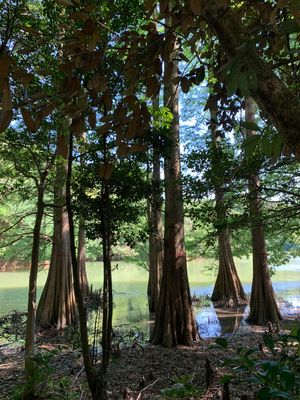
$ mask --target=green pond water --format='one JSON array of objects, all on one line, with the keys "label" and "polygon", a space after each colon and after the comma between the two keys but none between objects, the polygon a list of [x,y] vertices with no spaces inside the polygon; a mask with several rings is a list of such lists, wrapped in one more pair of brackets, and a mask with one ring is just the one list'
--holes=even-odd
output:
[{"label": "green pond water", "polygon": [[[114,316],[113,321],[114,325],[136,326],[145,330],[150,330],[153,322],[149,317],[146,292],[148,275],[146,271],[137,265],[120,262],[114,264],[113,278],[114,298]],[[232,310],[228,313],[216,309],[211,305],[207,307],[196,308],[195,312],[200,334],[204,337],[218,336],[224,333],[228,333],[239,330],[248,330],[248,325],[243,320],[249,309]],[[300,259],[296,259],[288,265],[278,268],[273,280],[274,289],[282,311],[284,315],[295,314],[300,314]],[[27,290],[29,271],[19,271],[15,272],[0,272],[0,316],[14,310],[25,311],[27,303]],[[213,288],[214,279],[213,272],[211,268],[212,262],[203,260],[189,263],[188,270],[191,289],[191,294],[202,295],[210,295]],[[252,277],[251,270],[251,260],[237,260],[237,268],[246,292],[250,294]],[[102,263],[88,263],[87,268],[89,283],[94,288],[100,288],[102,283]],[[43,270],[38,273],[38,295],[39,297],[49,271]]]}]

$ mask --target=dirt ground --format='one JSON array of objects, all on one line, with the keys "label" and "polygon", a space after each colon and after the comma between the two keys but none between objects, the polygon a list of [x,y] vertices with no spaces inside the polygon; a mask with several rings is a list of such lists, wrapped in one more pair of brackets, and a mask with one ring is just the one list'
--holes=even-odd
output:
[{"label": "dirt ground", "polygon": [[[231,368],[223,364],[225,360],[234,356],[238,347],[257,349],[261,348],[263,331],[258,332],[252,332],[248,334],[237,334],[229,336],[227,349],[215,345],[215,339],[200,340],[191,348],[181,346],[174,349],[168,349],[146,343],[142,345],[134,344],[122,350],[115,351],[110,365],[108,377],[108,391],[109,399],[144,400],[170,398],[164,397],[161,391],[167,388],[173,388],[181,382],[189,382],[194,392],[184,399],[215,400],[226,399],[222,394],[221,376],[232,373]],[[56,337],[38,339],[38,344],[40,351],[38,384],[40,389],[40,398],[51,399],[90,400],[81,357],[79,349],[73,349],[60,338]],[[22,386],[24,362],[24,352],[22,348],[12,349],[5,347],[0,348],[0,399],[16,399],[18,392]],[[230,386],[230,400],[252,400],[256,388],[248,384],[237,382]],[[300,318],[297,322],[286,320],[281,323],[281,330],[287,332],[291,324],[300,324]]]}]

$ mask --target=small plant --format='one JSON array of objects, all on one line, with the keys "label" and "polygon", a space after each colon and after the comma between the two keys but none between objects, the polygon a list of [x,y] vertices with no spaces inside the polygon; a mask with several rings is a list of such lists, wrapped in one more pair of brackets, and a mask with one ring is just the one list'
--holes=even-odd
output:
[{"label": "small plant", "polygon": [[10,395],[10,399],[13,400],[21,400],[23,397],[23,393],[24,389],[23,386],[19,385],[17,386],[13,389],[13,390]]},{"label": "small plant", "polygon": [[54,367],[51,367],[50,362],[56,352],[54,351],[49,352],[37,351],[33,358],[33,366],[31,370],[31,375],[26,387],[22,384],[16,386],[11,394],[11,400],[20,400],[24,398],[24,394],[28,388],[34,388],[34,392],[32,399],[37,399],[42,397],[38,394],[40,385],[43,385],[43,393],[45,389],[45,382],[48,382],[50,378],[54,371]]},{"label": "small plant", "polygon": [[146,337],[144,332],[135,326],[131,326],[128,328],[124,325],[120,325],[122,326],[114,327],[113,332],[112,345],[121,350],[119,351],[125,350],[129,350],[129,351],[134,349],[143,350],[143,347],[146,342]]},{"label": "small plant", "polygon": [[17,342],[24,339],[25,337],[26,313],[14,310],[9,313],[0,317],[0,338],[5,339],[10,342]]},{"label": "small plant", "polygon": [[192,297],[192,301],[194,306],[199,307],[209,307],[211,304],[211,300],[209,295],[197,295],[194,293]]},{"label": "small plant", "polygon": [[72,400],[79,400],[80,398],[80,394],[73,390],[72,386],[72,382],[70,378],[68,377],[62,377],[59,379],[54,381],[54,380],[50,381],[47,386],[48,392],[49,392],[48,397],[50,399],[54,399],[59,400],[57,399]]},{"label": "small plant", "polygon": [[176,399],[181,398],[179,399],[189,398],[192,396],[196,396],[200,394],[199,390],[192,384],[193,377],[189,375],[184,375],[177,378],[172,386],[161,390],[161,393],[165,399],[172,399],[174,398]]},{"label": "small plant", "polygon": [[72,326],[67,326],[64,330],[64,336],[67,342],[71,345],[73,350],[81,348],[81,342],[80,333],[77,326],[74,326],[70,325]]},{"label": "small plant", "polygon": [[[251,349],[239,348],[237,351],[237,356],[232,359],[227,360],[224,364],[232,366],[233,375],[227,375],[223,377],[222,382],[245,382],[254,383],[259,388],[256,394],[256,399],[263,400],[279,399],[300,400],[300,328],[294,328],[289,335],[275,334],[267,333],[263,335],[263,342],[258,349]],[[227,343],[225,339],[216,343],[227,349]]]}]

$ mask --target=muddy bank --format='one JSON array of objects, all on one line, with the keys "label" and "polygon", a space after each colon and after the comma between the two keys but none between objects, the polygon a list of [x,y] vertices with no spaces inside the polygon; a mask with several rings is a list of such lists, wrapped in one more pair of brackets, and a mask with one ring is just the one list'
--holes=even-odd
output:
[{"label": "muddy bank", "polygon": [[21,270],[25,270],[30,269],[30,262],[23,262],[15,261],[9,260],[11,261],[6,261],[0,260],[0,272],[11,272]]}]

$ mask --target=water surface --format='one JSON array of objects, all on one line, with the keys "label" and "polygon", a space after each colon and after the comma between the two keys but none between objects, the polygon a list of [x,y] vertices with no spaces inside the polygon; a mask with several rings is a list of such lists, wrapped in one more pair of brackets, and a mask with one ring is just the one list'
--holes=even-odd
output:
[{"label": "water surface", "polygon": [[[136,264],[117,263],[113,272],[114,292],[114,325],[122,325],[135,326],[145,329],[149,328],[149,317],[146,292],[148,273]],[[248,326],[245,321],[249,308],[234,310],[230,309],[226,310],[216,309],[211,305],[207,307],[195,308],[196,319],[199,327],[200,335],[205,338],[247,329]],[[288,265],[278,268],[276,274],[273,278],[273,286],[284,316],[300,314],[300,259],[295,259]],[[0,315],[7,313],[12,310],[25,311],[27,306],[27,290],[29,271],[18,271],[16,272],[0,272]],[[211,295],[215,278],[206,268],[208,261],[195,262],[189,263],[189,277],[192,294],[201,295]],[[246,293],[251,293],[251,267],[250,260],[237,260],[237,268]],[[102,263],[89,263],[87,269],[89,282],[95,288],[100,288],[102,280]],[[43,270],[38,273],[38,297],[46,280],[47,271]]]}]

